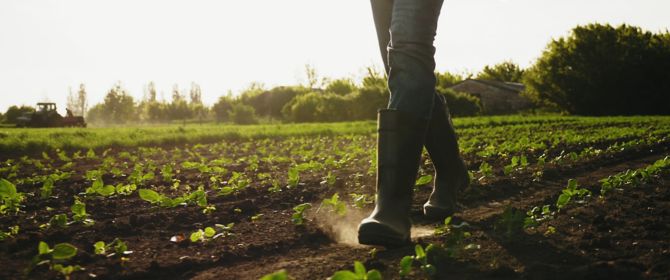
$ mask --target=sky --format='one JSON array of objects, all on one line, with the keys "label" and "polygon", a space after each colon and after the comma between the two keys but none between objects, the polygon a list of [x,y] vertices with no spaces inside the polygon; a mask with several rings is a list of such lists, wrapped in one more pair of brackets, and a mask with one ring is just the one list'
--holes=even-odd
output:
[{"label": "sky", "polygon": [[[230,92],[236,94],[254,82],[260,82],[268,88],[279,85],[293,85],[305,82],[305,65],[310,64],[321,77],[361,79],[367,66],[381,67],[369,0],[109,0],[1,0],[0,5],[0,111],[4,112],[10,105],[33,105],[40,101],[56,101],[63,112],[69,88],[76,91],[81,83],[86,85],[90,105],[101,102],[109,89],[119,81],[137,99],[142,97],[144,87],[152,80],[168,100],[174,85],[186,91],[193,81],[201,86],[205,104],[213,104],[220,96]],[[479,71],[485,66],[510,60],[524,67],[531,66],[552,38],[566,37],[574,26],[589,23],[631,24],[653,32],[670,30],[670,1],[664,0],[445,0],[435,40],[437,70],[461,73]]]}]

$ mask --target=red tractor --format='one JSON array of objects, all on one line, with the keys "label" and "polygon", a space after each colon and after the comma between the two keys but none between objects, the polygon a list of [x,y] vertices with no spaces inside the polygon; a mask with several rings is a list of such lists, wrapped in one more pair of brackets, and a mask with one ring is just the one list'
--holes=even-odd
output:
[{"label": "red tractor", "polygon": [[57,111],[56,104],[54,103],[37,103],[37,109],[35,112],[26,114],[18,118],[17,126],[22,127],[86,127],[86,124],[82,116],[74,116],[68,108],[66,117],[61,116]]}]

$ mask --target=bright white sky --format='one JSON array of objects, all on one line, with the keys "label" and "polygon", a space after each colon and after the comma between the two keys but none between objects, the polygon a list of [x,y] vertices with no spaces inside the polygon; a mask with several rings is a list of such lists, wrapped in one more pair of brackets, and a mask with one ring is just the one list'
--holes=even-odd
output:
[{"label": "bright white sky", "polygon": [[[313,65],[321,76],[361,78],[365,66],[381,64],[368,0],[123,0],[1,0],[0,5],[0,111],[4,112],[10,105],[19,104],[33,105],[42,100],[55,101],[63,111],[69,86],[76,90],[80,82],[86,85],[91,105],[100,102],[109,88],[117,81],[121,81],[134,97],[141,98],[143,86],[152,80],[168,99],[174,83],[185,89],[194,81],[202,86],[204,102],[210,104],[231,89],[235,94],[255,80],[269,86],[303,83],[305,63]],[[438,71],[477,72],[484,66],[510,59],[524,67],[533,63],[550,40],[567,34],[574,26],[593,22],[636,25],[655,32],[670,29],[670,1],[664,0],[445,0],[436,40]]]}]

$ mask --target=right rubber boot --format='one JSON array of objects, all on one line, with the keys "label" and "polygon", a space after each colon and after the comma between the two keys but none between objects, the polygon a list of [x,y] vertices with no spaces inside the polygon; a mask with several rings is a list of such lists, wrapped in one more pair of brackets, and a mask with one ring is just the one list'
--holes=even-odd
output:
[{"label": "right rubber boot", "polygon": [[456,202],[460,191],[466,188],[469,184],[470,178],[465,165],[460,155],[457,138],[450,116],[446,102],[441,96],[436,96],[433,109],[431,121],[430,121],[426,138],[425,145],[435,169],[435,177],[433,190],[428,201],[424,205],[424,215],[432,219],[443,219],[452,215],[456,209]]},{"label": "right rubber boot", "polygon": [[411,221],[409,216],[413,192],[413,186],[415,182],[427,128],[428,121],[400,111],[389,109],[382,109],[378,113],[377,166],[377,194],[375,207],[370,216],[362,221],[358,228],[358,239],[360,244],[371,245],[379,245],[387,247],[403,246],[410,243],[410,237]]}]

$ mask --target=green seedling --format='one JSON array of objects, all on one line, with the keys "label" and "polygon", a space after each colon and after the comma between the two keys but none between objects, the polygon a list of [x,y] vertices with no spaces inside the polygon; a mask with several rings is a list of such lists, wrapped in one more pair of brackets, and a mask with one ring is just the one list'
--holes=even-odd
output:
[{"label": "green seedling", "polygon": [[282,269],[273,273],[265,275],[264,276],[259,279],[261,280],[287,280],[291,279],[286,271],[287,270]]},{"label": "green seedling", "polygon": [[190,237],[191,242],[204,242],[213,240],[220,237],[226,237],[232,235],[231,230],[235,223],[230,223],[226,225],[219,224],[215,224],[215,227],[207,227],[204,229],[199,229],[191,234]]},{"label": "green seedling", "polygon": [[435,235],[443,238],[446,246],[445,253],[450,257],[456,257],[460,254],[462,250],[476,249],[479,248],[479,245],[473,244],[466,244],[466,240],[471,236],[471,233],[467,231],[469,224],[465,222],[461,222],[460,224],[455,225],[451,225],[452,219],[451,217],[447,217],[445,220],[443,225],[436,227],[435,231]]},{"label": "green seedling", "polygon": [[331,173],[333,172],[329,171],[327,175],[324,178],[323,176],[323,181],[320,182],[320,184],[324,184],[329,186],[333,186],[335,184],[336,180],[336,176]]},{"label": "green seedling", "polygon": [[68,218],[66,214],[55,214],[47,223],[40,225],[40,229],[47,229],[56,226],[61,228],[65,228],[71,224],[68,222]]},{"label": "green seedling", "polygon": [[261,213],[260,213],[258,214],[257,214],[253,216],[250,217],[251,222],[254,222],[259,220],[265,215]]},{"label": "green seedling", "polygon": [[488,177],[493,177],[493,170],[491,165],[484,161],[480,164],[480,166],[478,172],[480,174],[480,178],[478,180],[480,181]]},{"label": "green seedling", "polygon": [[19,234],[19,226],[17,225],[15,226],[13,226],[9,227],[7,232],[1,231],[0,232],[0,241],[3,241],[8,238],[12,238]]},{"label": "green seedling", "polygon": [[586,196],[590,196],[591,192],[588,190],[579,188],[579,185],[577,181],[573,179],[570,179],[566,188],[562,191],[561,195],[557,198],[556,206],[559,210],[566,206],[574,198],[582,199]]},{"label": "green seedling", "polygon": [[304,212],[312,207],[313,206],[309,203],[303,203],[293,207],[294,212],[291,218],[292,223],[296,225],[303,225],[305,220],[304,213]]},{"label": "green seedling", "polygon": [[506,238],[510,239],[516,236],[523,231],[525,219],[526,219],[526,213],[510,206],[506,206],[504,211],[500,218],[495,222],[494,226],[494,230],[500,234],[504,235]]},{"label": "green seedling", "polygon": [[294,167],[290,167],[288,171],[287,187],[290,188],[292,188],[297,187],[300,181],[300,178],[299,169]]},{"label": "green seedling", "polygon": [[131,195],[136,189],[137,191],[137,185],[133,184],[124,184],[120,183],[116,185],[115,190],[117,194],[124,195]]},{"label": "green seedling", "polygon": [[98,255],[103,255],[107,257],[111,257],[115,256],[123,257],[129,255],[133,253],[133,251],[129,251],[127,244],[120,239],[116,237],[113,241],[107,244],[103,241],[98,241],[93,245],[94,249],[94,253]]},{"label": "green seedling", "polygon": [[54,181],[52,178],[48,177],[49,178],[46,178],[41,188],[40,189],[40,197],[43,199],[50,197],[53,191],[54,185]]},{"label": "green seedling", "polygon": [[353,205],[357,208],[361,209],[365,207],[365,206],[373,203],[374,201],[373,197],[370,196],[366,194],[361,194],[351,193],[349,194],[352,199]]},{"label": "green seedling", "polygon": [[432,244],[428,245],[425,250],[419,243],[415,247],[415,256],[406,256],[401,259],[400,264],[400,269],[399,274],[404,277],[409,275],[415,262],[419,264],[422,271],[430,277],[434,277],[437,272],[435,266],[429,262],[427,252],[432,251],[434,247]]},{"label": "green seedling", "polygon": [[422,176],[415,181],[415,187],[429,184],[433,180],[433,176],[431,175],[426,175]]},{"label": "green seedling", "polygon": [[165,182],[171,182],[173,178],[174,174],[174,170],[172,164],[165,164],[161,169],[160,173],[162,177]]},{"label": "green seedling", "polygon": [[175,207],[179,205],[183,205],[194,204],[204,208],[208,207],[207,200],[207,196],[203,189],[199,187],[199,189],[195,191],[173,199],[166,196],[155,191],[148,189],[141,189],[138,191],[140,198],[153,204],[159,205],[160,207],[171,208]]},{"label": "green seedling", "polygon": [[85,195],[90,195],[97,194],[103,196],[110,196],[116,193],[116,189],[114,186],[110,185],[104,185],[104,183],[102,179],[102,177],[97,177],[93,182],[91,187],[87,188],[85,192],[87,194]]},{"label": "green seedling", "polygon": [[251,184],[251,180],[245,177],[244,173],[238,172],[233,172],[232,176],[227,181],[223,183],[226,185],[219,189],[219,195],[227,195],[235,193],[241,191],[247,187]]},{"label": "green seedling", "polygon": [[76,198],[74,203],[71,207],[71,211],[73,215],[72,218],[75,222],[81,222],[85,225],[89,226],[94,224],[95,222],[94,220],[89,218],[89,216],[86,211],[86,206],[84,203],[77,199]]},{"label": "green seedling", "polygon": [[358,261],[354,261],[354,271],[344,270],[338,271],[332,276],[328,279],[335,280],[381,280],[382,278],[381,274],[378,270],[372,269],[374,270],[367,271],[364,265]]},{"label": "green seedling", "polygon": [[24,194],[17,191],[16,186],[12,183],[4,179],[0,179],[0,198],[2,201],[2,205],[0,205],[0,214],[5,214],[11,212],[18,213],[21,206],[21,202],[23,202],[25,198]]},{"label": "green seedling", "polygon": [[339,200],[339,194],[335,193],[331,198],[327,198],[322,201],[321,206],[325,205],[329,207],[333,211],[338,214],[338,215],[343,216],[345,215],[347,211],[346,204],[342,201]]},{"label": "green seedling", "polygon": [[51,249],[48,244],[40,240],[38,247],[38,254],[33,259],[28,271],[31,271],[34,266],[45,265],[49,265],[50,270],[56,271],[62,274],[68,280],[72,272],[84,270],[81,266],[77,265],[72,266],[72,265],[65,266],[62,263],[76,256],[78,249],[74,246],[68,243],[61,243],[57,244]]},{"label": "green seedling", "polygon": [[531,228],[539,226],[543,222],[553,219],[555,215],[555,212],[551,210],[551,205],[544,205],[542,208],[538,207],[533,208],[526,213],[526,217],[524,221],[524,228]]}]

